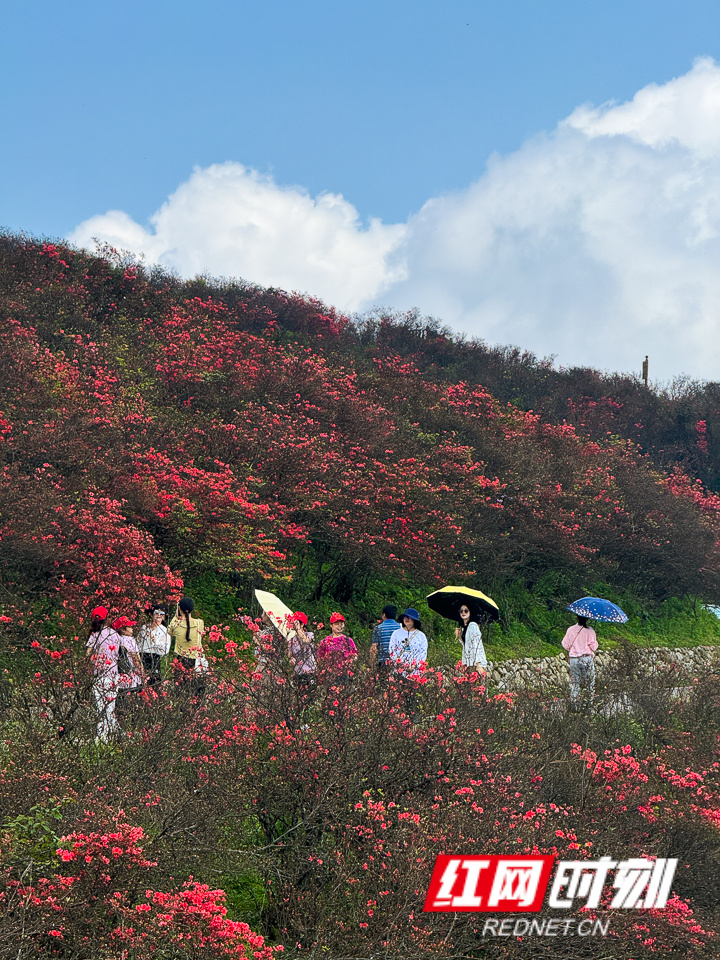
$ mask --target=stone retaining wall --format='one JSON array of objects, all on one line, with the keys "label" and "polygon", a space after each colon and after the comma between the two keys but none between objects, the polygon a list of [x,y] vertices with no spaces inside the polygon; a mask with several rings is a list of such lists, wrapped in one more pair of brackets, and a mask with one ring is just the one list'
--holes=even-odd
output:
[{"label": "stone retaining wall", "polygon": [[[709,646],[683,648],[630,648],[630,662],[623,651],[599,651],[595,658],[597,678],[617,676],[623,671],[627,674],[639,673],[649,676],[665,675],[670,683],[704,674],[713,669],[720,670],[720,647]],[[502,689],[540,689],[569,684],[569,669],[565,653],[552,657],[537,658],[525,657],[488,664],[492,682]]]}]

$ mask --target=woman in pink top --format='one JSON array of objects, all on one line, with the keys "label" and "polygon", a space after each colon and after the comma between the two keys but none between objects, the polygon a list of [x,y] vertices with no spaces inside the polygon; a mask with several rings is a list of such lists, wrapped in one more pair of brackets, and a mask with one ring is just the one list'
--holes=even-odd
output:
[{"label": "woman in pink top", "polygon": [[324,638],[317,651],[317,660],[320,668],[332,668],[342,671],[348,670],[357,657],[357,650],[353,640],[344,633],[345,627],[345,617],[340,613],[334,612],[330,618],[331,634]]},{"label": "woman in pink top", "polygon": [[580,697],[580,685],[587,686],[589,702],[593,702],[595,686],[595,671],[594,656],[599,644],[594,630],[588,626],[587,618],[582,616],[578,615],[576,624],[568,629],[562,641],[562,645],[567,652],[569,663],[571,686],[571,700],[575,705]]}]

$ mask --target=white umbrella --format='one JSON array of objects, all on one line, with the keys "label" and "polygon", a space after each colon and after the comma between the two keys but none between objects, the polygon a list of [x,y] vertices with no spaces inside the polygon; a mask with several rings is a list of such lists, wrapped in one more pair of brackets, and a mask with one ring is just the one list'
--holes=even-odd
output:
[{"label": "white umbrella", "polygon": [[289,624],[294,618],[294,612],[274,594],[263,590],[255,589],[255,596],[262,609],[269,617],[273,624],[286,639],[294,632],[294,628]]}]

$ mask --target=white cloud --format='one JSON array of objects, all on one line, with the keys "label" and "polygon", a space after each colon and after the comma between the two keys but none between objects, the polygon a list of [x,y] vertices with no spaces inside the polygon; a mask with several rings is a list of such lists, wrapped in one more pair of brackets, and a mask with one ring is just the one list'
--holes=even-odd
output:
[{"label": "white cloud", "polygon": [[662,85],[647,85],[629,103],[578,108],[550,134],[538,136],[507,157],[493,156],[479,180],[456,194],[433,198],[404,225],[362,224],[354,207],[340,196],[325,194],[314,199],[300,189],[284,187],[236,163],[227,163],[194,172],[151,219],[152,230],[144,228],[119,211],[81,223],[70,239],[85,246],[95,236],[191,276],[200,272],[241,276],[254,282],[310,292],[348,311],[379,303],[400,308],[416,306],[459,329],[492,342],[517,344],[543,355],[556,354],[560,363],[638,370],[645,353],[650,355],[652,377],[667,378],[682,371],[720,380],[720,68],[708,59],[698,61],[688,74]]},{"label": "white cloud", "polygon": [[411,220],[401,252],[406,279],[394,285],[385,301],[393,307],[414,304],[460,329],[493,342],[517,344],[543,355],[556,354],[560,363],[639,371],[644,354],[650,355],[652,377],[665,379],[683,371],[706,378],[720,377],[720,68],[703,59],[687,75],[661,86],[646,86],[630,103],[577,110],[550,135],[534,138],[511,156],[492,158],[482,178],[461,193],[429,200]]},{"label": "white cloud", "polygon": [[189,277],[206,272],[216,275],[239,276],[258,284],[311,293],[346,311],[354,311],[363,299],[375,297],[402,272],[388,269],[387,256],[405,235],[403,225],[388,226],[373,218],[366,227],[361,224],[356,209],[341,196],[325,193],[313,199],[302,189],[277,186],[272,179],[231,161],[196,170],[150,219],[151,229],[143,228],[122,211],[111,211],[81,223],[68,238],[79,246],[92,247],[93,237],[146,258]]},{"label": "white cloud", "polygon": [[700,58],[690,73],[664,85],[651,84],[640,90],[631,101],[623,105],[594,109],[586,106],[580,107],[565,121],[567,125],[585,133],[588,137],[626,135],[636,142],[655,147],[678,144],[700,153],[715,154],[720,147],[720,72],[710,58]]}]

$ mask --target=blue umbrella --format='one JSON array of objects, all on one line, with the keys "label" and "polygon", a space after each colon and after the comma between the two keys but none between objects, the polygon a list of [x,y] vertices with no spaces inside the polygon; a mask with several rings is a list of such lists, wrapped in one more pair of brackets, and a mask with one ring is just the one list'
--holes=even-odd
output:
[{"label": "blue umbrella", "polygon": [[628,622],[628,618],[621,608],[609,601],[601,598],[585,597],[569,605],[567,609],[576,614],[596,621],[622,623]]}]

